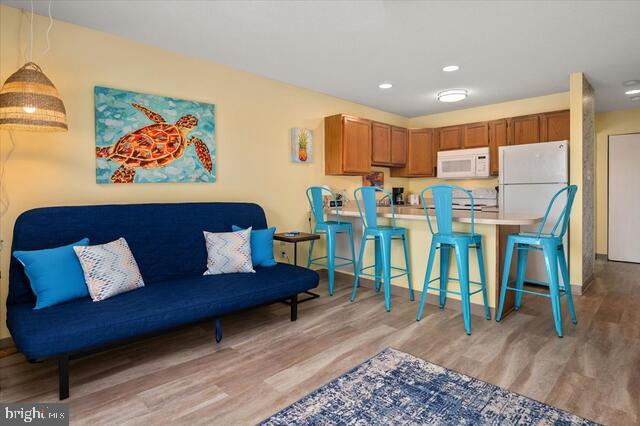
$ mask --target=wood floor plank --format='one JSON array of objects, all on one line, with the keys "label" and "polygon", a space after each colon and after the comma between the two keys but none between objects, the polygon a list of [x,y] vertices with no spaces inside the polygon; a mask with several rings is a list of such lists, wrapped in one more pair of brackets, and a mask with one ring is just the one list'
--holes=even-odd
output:
[{"label": "wood floor plank", "polygon": [[[573,326],[563,305],[565,338],[556,337],[549,300],[526,295],[521,310],[508,316],[500,323],[472,315],[472,336],[465,335],[461,313],[454,308],[441,309],[428,304],[421,322],[415,320],[419,302],[410,302],[405,291],[393,293],[391,313],[385,312],[383,294],[365,286],[360,288],[355,302],[350,302],[351,284],[349,280],[338,280],[335,295],[328,297],[326,280],[322,280],[319,288],[320,298],[299,305],[299,320],[289,321],[289,307],[281,303],[223,317],[224,340],[217,345],[213,338],[213,322],[207,321],[71,361],[71,384],[70,411],[73,424],[204,424],[235,425],[254,424],[356,366],[386,347],[393,347],[440,365],[517,392],[605,424],[640,424],[640,266],[597,261],[595,278],[588,292],[575,298],[579,325]],[[1,401],[57,401],[56,363],[28,364],[19,353],[0,359]]]}]

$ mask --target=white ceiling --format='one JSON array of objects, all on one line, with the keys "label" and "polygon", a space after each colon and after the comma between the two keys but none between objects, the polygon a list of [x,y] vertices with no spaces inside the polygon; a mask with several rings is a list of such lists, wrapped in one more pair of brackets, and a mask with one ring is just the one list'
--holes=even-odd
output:
[{"label": "white ceiling", "polygon": [[[632,101],[624,93],[623,81],[640,78],[640,1],[391,1],[243,1],[55,0],[52,9],[55,18],[180,52],[409,117],[559,92],[568,90],[568,74],[583,70],[596,90],[596,104],[599,111],[640,107],[640,101]],[[459,87],[470,89],[470,98],[454,105],[436,102],[435,95],[439,90]],[[0,0],[5,4],[30,10],[29,0]],[[35,1],[35,13],[47,15],[48,1]],[[452,73],[443,73],[441,67],[456,63],[462,70]],[[383,81],[393,82],[394,87],[386,92],[376,87]]]}]

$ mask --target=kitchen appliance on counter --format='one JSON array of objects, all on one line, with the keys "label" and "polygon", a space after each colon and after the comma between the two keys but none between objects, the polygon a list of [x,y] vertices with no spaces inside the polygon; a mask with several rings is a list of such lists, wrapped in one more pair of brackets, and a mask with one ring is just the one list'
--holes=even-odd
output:
[{"label": "kitchen appliance on counter", "polygon": [[443,179],[463,179],[486,178],[490,177],[489,150],[488,146],[481,148],[446,151],[439,151],[437,155],[437,177]]},{"label": "kitchen appliance on counter", "polygon": [[393,187],[392,190],[392,197],[394,205],[403,205],[405,204],[404,197],[404,188],[400,187]]},{"label": "kitchen appliance on counter", "polygon": [[[551,142],[511,146],[503,146],[499,148],[499,207],[502,214],[532,214],[543,216],[553,195],[558,191],[568,185],[568,152],[569,146],[568,141]],[[547,272],[542,254],[537,251],[529,251],[526,273],[526,279],[548,282]],[[558,219],[566,202],[566,191],[555,204],[549,215],[543,232],[549,233]],[[522,227],[523,232],[536,232],[539,224]],[[564,238],[564,244],[565,254],[568,260],[568,232]]]},{"label": "kitchen appliance on counter", "polygon": [[[496,189],[492,188],[477,188],[475,189],[471,189],[471,193],[474,203],[474,210],[481,210],[488,207],[498,207],[498,193]],[[458,190],[454,190],[453,193],[452,208],[455,210],[470,210],[470,200],[468,195]]]}]

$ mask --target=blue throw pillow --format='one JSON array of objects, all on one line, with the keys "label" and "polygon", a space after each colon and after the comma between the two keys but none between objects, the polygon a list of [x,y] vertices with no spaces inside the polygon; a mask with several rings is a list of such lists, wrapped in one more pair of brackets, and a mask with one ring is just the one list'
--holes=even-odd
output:
[{"label": "blue throw pillow", "polygon": [[[273,253],[273,238],[276,228],[274,227],[262,230],[252,230],[250,239],[251,251],[251,255],[253,266],[261,266],[266,267],[275,266],[277,263],[274,258]],[[234,232],[244,229],[233,224],[232,229]]]},{"label": "blue throw pillow", "polygon": [[89,246],[89,238],[84,238],[76,243],[56,248],[30,251],[16,251],[12,254],[23,266],[30,283],[32,290],[36,297],[35,309],[40,309],[62,303],[77,298],[85,297],[89,295],[82,268],[74,250],[73,246]]}]

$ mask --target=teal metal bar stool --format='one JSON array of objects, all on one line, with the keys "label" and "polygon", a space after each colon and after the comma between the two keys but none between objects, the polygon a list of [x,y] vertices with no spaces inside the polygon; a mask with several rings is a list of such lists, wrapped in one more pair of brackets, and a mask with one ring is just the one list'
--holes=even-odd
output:
[{"label": "teal metal bar stool", "polygon": [[[327,243],[327,247],[326,256],[322,256],[317,258],[312,257],[315,244],[315,239],[310,243],[307,269],[312,265],[326,266],[328,270],[328,284],[330,297],[334,294],[334,284],[335,268],[345,266],[351,264],[354,269],[354,274],[356,269],[355,260],[355,255],[352,224],[349,222],[344,222],[340,220],[340,211],[336,201],[336,196],[332,191],[326,188],[318,186],[312,186],[307,189],[306,194],[316,223],[313,229],[313,233],[322,234],[326,235]],[[349,259],[335,255],[336,245],[336,239],[338,234],[347,234],[351,250],[352,259]],[[337,217],[335,221],[329,221],[324,219],[324,210],[323,193],[329,194],[334,203]],[[347,262],[336,264],[336,259],[342,260]],[[326,259],[326,264],[318,261]]]},{"label": "teal metal bar stool", "polygon": [[[522,233],[509,235],[507,239],[504,267],[499,305],[496,321],[501,320],[507,290],[516,291],[514,306],[515,310],[519,310],[522,303],[522,297],[523,293],[546,297],[551,299],[552,309],[556,332],[559,337],[563,337],[560,297],[565,296],[573,324],[577,324],[571,291],[567,262],[563,245],[563,238],[568,229],[570,214],[577,189],[577,185],[570,185],[558,191],[552,198],[536,233]],[[539,250],[543,252],[549,283],[534,281],[535,284],[548,286],[550,292],[544,293],[524,289],[525,274],[529,250]],[[553,206],[566,191],[566,203],[550,233],[544,235],[543,230]],[[515,287],[508,287],[508,279],[514,247],[517,251],[517,267]],[[560,286],[558,274],[558,264],[562,278],[562,286]]]},{"label": "teal metal bar stool", "polygon": [[[420,194],[421,200],[432,239],[419,309],[416,320],[420,321],[422,316],[427,295],[429,289],[439,291],[439,305],[442,310],[445,306],[447,293],[460,295],[462,300],[462,309],[465,329],[467,334],[471,335],[471,306],[470,299],[471,295],[482,292],[486,320],[492,319],[487,300],[486,281],[482,248],[482,236],[475,233],[474,222],[474,201],[470,191],[460,187],[448,185],[433,185],[423,189]],[[470,233],[454,232],[452,228],[452,199],[454,190],[461,191],[469,197],[470,203]],[[477,254],[480,282],[469,280],[469,248],[475,248]],[[434,232],[424,194],[428,191],[432,192],[435,209],[438,232]],[[459,278],[449,278],[450,251],[455,249]],[[437,250],[440,250],[440,276],[432,279],[431,274],[435,256]],[[448,290],[448,281],[458,281],[460,285],[460,291]],[[431,287],[430,284],[435,281],[439,281],[439,287]],[[473,291],[469,290],[471,285],[479,287]]]},{"label": "teal metal bar stool", "polygon": [[[374,277],[376,292],[380,291],[381,279],[384,284],[385,307],[388,313],[391,308],[391,280],[406,275],[408,280],[409,296],[410,300],[414,301],[414,294],[409,263],[407,233],[406,228],[395,226],[395,212],[391,194],[377,187],[359,187],[354,192],[354,198],[364,227],[362,240],[352,293],[351,301],[355,301],[360,276]],[[377,205],[376,196],[379,192],[389,197],[392,217],[390,226],[377,225]],[[402,240],[403,244],[405,261],[405,268],[391,266],[391,244],[392,240]],[[374,240],[375,248],[375,265],[363,267],[363,258],[367,241]],[[365,273],[364,271],[375,267],[375,274]],[[392,271],[398,271],[397,275],[392,275]]]}]

